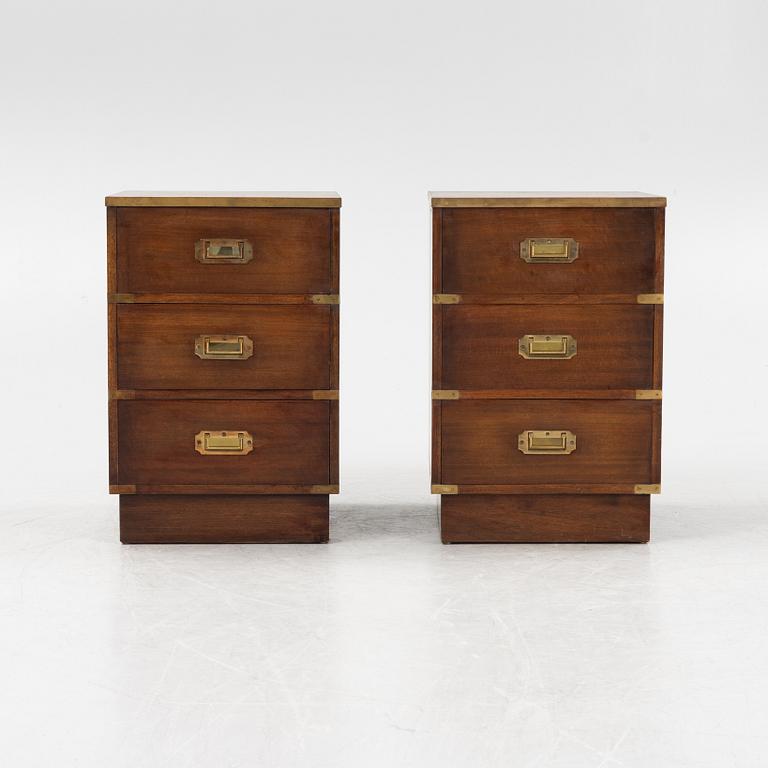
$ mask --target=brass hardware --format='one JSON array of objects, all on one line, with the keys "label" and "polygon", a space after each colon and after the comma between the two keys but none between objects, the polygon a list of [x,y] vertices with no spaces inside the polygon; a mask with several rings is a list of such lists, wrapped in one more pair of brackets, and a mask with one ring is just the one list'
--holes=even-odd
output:
[{"label": "brass hardware", "polygon": [[526,335],[519,339],[519,354],[526,359],[572,359],[577,353],[577,342],[572,336],[564,334],[550,334],[546,335]]},{"label": "brass hardware", "polygon": [[635,390],[635,400],[662,400],[662,390]]},{"label": "brass hardware", "polygon": [[639,294],[635,297],[638,304],[652,304],[650,305],[663,304],[664,302],[664,294],[660,293],[655,294]]},{"label": "brass hardware", "polygon": [[199,239],[195,244],[195,257],[199,262],[207,264],[214,263],[223,264],[242,264],[251,261],[253,257],[253,251],[251,243],[247,240],[234,238]]},{"label": "brass hardware", "polygon": [[116,293],[108,295],[108,304],[125,304],[134,303],[134,294],[128,293]]},{"label": "brass hardware", "polygon": [[312,485],[311,488],[311,494],[339,494],[339,485]]},{"label": "brass hardware", "polygon": [[576,435],[567,430],[527,430],[518,435],[518,449],[525,454],[537,454],[562,455],[569,454],[576,450]]},{"label": "brass hardware", "polygon": [[311,301],[313,304],[324,305],[339,305],[339,294],[319,294],[311,296]]},{"label": "brass hardware", "polygon": [[253,451],[253,439],[248,431],[238,430],[216,431],[204,430],[195,435],[195,450],[199,453],[205,455],[245,455]]},{"label": "brass hardware", "polygon": [[431,485],[431,493],[434,494],[452,494],[450,495],[458,494],[458,485],[442,484],[436,485]]},{"label": "brass hardware", "polygon": [[457,304],[461,302],[461,296],[457,294],[433,294],[433,304]]},{"label": "brass hardware", "polygon": [[432,390],[432,400],[456,400],[460,398],[460,392],[457,390]]},{"label": "brass hardware", "polygon": [[312,390],[312,400],[339,400],[339,390]]},{"label": "brass hardware", "polygon": [[109,494],[135,494],[137,490],[135,484],[131,484],[127,485],[109,485]]},{"label": "brass hardware", "polygon": [[658,484],[638,484],[634,486],[634,494],[661,494],[661,486]]},{"label": "brass hardware", "polygon": [[194,347],[195,355],[202,359],[233,360],[244,360],[250,358],[253,353],[253,342],[247,335],[201,335],[196,338]]},{"label": "brass hardware", "polygon": [[131,400],[135,399],[136,391],[134,390],[117,390],[110,393],[109,398],[112,400]]},{"label": "brass hardware", "polygon": [[577,241],[571,238],[528,238],[521,241],[520,248],[520,258],[529,263],[569,263],[578,258],[579,246]]}]

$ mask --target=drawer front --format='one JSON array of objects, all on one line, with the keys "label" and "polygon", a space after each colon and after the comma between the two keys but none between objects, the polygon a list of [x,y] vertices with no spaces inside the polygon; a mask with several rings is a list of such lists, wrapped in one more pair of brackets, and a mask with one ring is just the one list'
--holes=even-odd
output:
[{"label": "drawer front", "polygon": [[[116,213],[117,237],[118,293],[223,293],[240,294],[283,293],[313,294],[331,292],[331,212],[327,209],[118,208]],[[207,250],[197,244],[208,240],[230,239],[247,245],[236,249],[246,260],[241,263],[228,263],[219,258],[205,262]]]},{"label": "drawer front", "polygon": [[[442,404],[442,483],[473,485],[625,483],[630,485],[658,482],[651,478],[651,457],[658,406],[654,403],[638,401],[575,401],[559,400],[459,401]],[[566,454],[539,454],[521,452],[519,443],[520,435],[530,430],[558,434],[565,430],[575,435],[576,449]]]},{"label": "drawer front", "polygon": [[459,305],[442,307],[442,389],[502,389],[650,389],[652,380],[653,307],[634,305],[553,306]]},{"label": "drawer front", "polygon": [[330,381],[331,310],[323,306],[130,305],[120,305],[117,309],[118,337],[117,343],[118,387],[128,389],[327,389]]},{"label": "drawer front", "polygon": [[[575,293],[595,294],[616,293],[652,293],[654,266],[654,209],[446,209],[442,211],[442,293],[508,294]],[[521,258],[521,245],[530,239],[569,240],[561,246],[573,257],[577,243],[579,253],[573,261],[558,260],[558,247],[538,249],[543,253],[530,262]]]},{"label": "drawer front", "polygon": [[[124,485],[177,485],[328,484],[329,478],[330,404],[322,401],[140,401],[118,402],[119,432],[119,484]],[[215,439],[220,431],[248,433],[251,444],[241,456],[221,449],[227,444]],[[210,453],[200,453],[206,447],[197,443],[201,432],[215,434],[207,443]]]}]

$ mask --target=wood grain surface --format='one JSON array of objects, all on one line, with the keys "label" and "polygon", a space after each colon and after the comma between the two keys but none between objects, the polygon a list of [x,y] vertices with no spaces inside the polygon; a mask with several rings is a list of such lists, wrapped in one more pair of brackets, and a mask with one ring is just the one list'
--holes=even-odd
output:
[{"label": "wood grain surface", "polygon": [[[131,400],[118,402],[119,423],[119,483],[136,485],[279,484],[329,484],[330,405],[328,401],[169,401]],[[195,451],[194,437],[200,430],[245,430],[251,433],[254,442],[253,451],[245,456],[201,455]]]},{"label": "wood grain surface", "polygon": [[485,495],[481,496],[441,496],[441,538],[444,543],[570,542],[613,542],[636,543],[648,542],[650,535],[650,504],[648,496],[610,495],[552,495],[516,496]]},{"label": "wood grain surface", "polygon": [[[331,211],[326,209],[148,208],[117,208],[118,293],[149,293],[308,294],[331,293],[331,249],[332,227]],[[195,260],[195,241],[206,238],[242,238],[251,241],[254,259],[244,264],[204,264]]]},{"label": "wood grain surface", "polygon": [[[150,305],[118,305],[118,387],[126,389],[329,389],[331,382],[331,348],[332,322],[331,309],[326,306]],[[253,342],[253,355],[245,360],[200,359],[194,352],[195,339],[202,334],[247,335]]]},{"label": "wood grain surface", "polygon": [[[640,484],[653,482],[651,465],[654,412],[654,403],[646,401],[534,400],[460,400],[442,402],[442,483],[466,485],[619,483]],[[577,449],[569,455],[527,455],[518,450],[518,435],[526,430],[569,430],[577,436]]]},{"label": "wood grain surface", "polygon": [[[636,305],[580,307],[568,306],[475,306],[458,304],[442,307],[442,380],[439,389],[584,389],[588,388],[651,389],[653,367],[653,307]],[[569,359],[526,359],[519,354],[519,340],[528,334],[570,334],[577,341],[577,354]]]},{"label": "wood grain surface", "polygon": [[209,496],[137,495],[120,497],[120,538],[123,543],[317,543],[329,541],[328,496],[291,495],[277,496]]},{"label": "wood grain surface", "polygon": [[[654,209],[506,209],[457,209],[442,209],[442,283],[440,291],[444,293],[514,294],[571,294],[654,293],[655,239]],[[579,257],[571,263],[527,263],[520,258],[520,244],[523,239],[537,237],[568,237],[579,241]]]}]

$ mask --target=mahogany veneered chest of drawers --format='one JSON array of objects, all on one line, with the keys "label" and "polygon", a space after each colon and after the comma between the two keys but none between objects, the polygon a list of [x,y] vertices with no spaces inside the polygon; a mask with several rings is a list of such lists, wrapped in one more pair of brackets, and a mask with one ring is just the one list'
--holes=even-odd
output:
[{"label": "mahogany veneered chest of drawers", "polygon": [[650,536],[650,495],[660,491],[663,268],[665,198],[639,193],[534,194],[530,193],[433,193],[433,422],[432,491],[440,495],[442,541],[447,542],[645,542]]},{"label": "mahogany veneered chest of drawers", "polygon": [[120,494],[120,533],[122,542],[327,542],[329,494],[338,493],[338,390],[339,196],[334,193],[136,193],[107,196],[109,339],[110,492]]}]

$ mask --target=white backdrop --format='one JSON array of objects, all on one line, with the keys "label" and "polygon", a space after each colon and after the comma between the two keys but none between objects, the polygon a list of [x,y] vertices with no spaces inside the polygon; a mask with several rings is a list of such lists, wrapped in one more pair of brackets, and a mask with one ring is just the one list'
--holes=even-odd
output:
[{"label": "white backdrop", "polygon": [[106,413],[105,194],[123,189],[336,190],[342,194],[342,500],[428,500],[430,273],[428,189],[639,190],[668,195],[664,421],[664,490],[655,509],[671,511],[682,496],[725,503],[765,500],[768,368],[763,321],[768,279],[765,234],[768,115],[766,95],[768,5],[758,0],[522,2],[324,2],[76,1],[61,3],[3,0],[0,9],[0,216],[2,220],[2,425],[1,456],[3,505],[106,499]]}]

